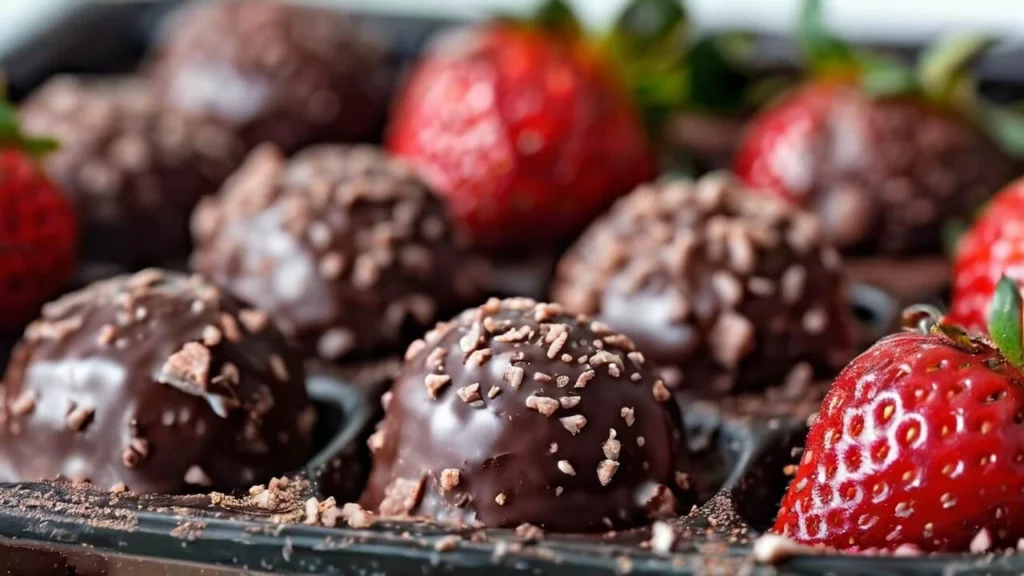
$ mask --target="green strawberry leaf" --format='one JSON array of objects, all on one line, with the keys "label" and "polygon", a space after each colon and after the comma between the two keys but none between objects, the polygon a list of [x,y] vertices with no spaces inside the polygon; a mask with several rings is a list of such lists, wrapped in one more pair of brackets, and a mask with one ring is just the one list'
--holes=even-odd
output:
[{"label": "green strawberry leaf", "polygon": [[976,112],[978,119],[985,130],[999,145],[1006,154],[1018,159],[1024,159],[1024,109],[1020,106],[1006,106],[988,105],[980,107]]},{"label": "green strawberry leaf", "polygon": [[836,69],[848,66],[854,61],[854,54],[852,48],[846,43],[832,35],[825,25],[823,4],[821,0],[805,0],[803,4],[799,19],[797,33],[797,41],[805,57],[814,71],[820,73],[827,73]]},{"label": "green strawberry leaf", "polygon": [[544,0],[530,21],[546,30],[579,36],[583,31],[583,27],[571,7],[563,0]]},{"label": "green strawberry leaf", "polygon": [[1024,342],[1022,342],[1022,301],[1019,287],[1015,281],[1004,275],[998,283],[990,308],[988,321],[989,325],[989,332],[992,340],[1006,359],[1015,366],[1021,366],[1024,362]]},{"label": "green strawberry leaf", "polygon": [[689,19],[681,0],[631,0],[615,22],[612,32],[613,41],[618,45],[622,55],[632,58],[639,58],[678,62],[684,57],[689,37]]},{"label": "green strawberry leaf", "polygon": [[679,0],[631,0],[619,16],[606,40],[606,46],[649,126],[654,129],[660,125],[671,111],[683,107],[687,99],[688,83],[685,61],[688,49],[689,24],[686,12]]},{"label": "green strawberry leaf", "polygon": [[690,104],[700,110],[724,114],[732,114],[742,111],[748,104],[752,77],[747,71],[742,69],[731,56],[727,42],[739,40],[722,36],[707,36],[697,41],[690,49],[687,59],[688,83]]},{"label": "green strawberry leaf", "polygon": [[985,35],[956,35],[944,39],[931,45],[920,57],[916,72],[918,85],[925,96],[936,102],[949,102],[965,81],[969,81],[969,67],[997,41],[993,38]]},{"label": "green strawberry leaf", "polygon": [[863,52],[854,56],[860,73],[860,80],[863,90],[870,96],[877,98],[892,97],[917,93],[918,88],[914,74],[911,68],[895,58],[886,55]]}]

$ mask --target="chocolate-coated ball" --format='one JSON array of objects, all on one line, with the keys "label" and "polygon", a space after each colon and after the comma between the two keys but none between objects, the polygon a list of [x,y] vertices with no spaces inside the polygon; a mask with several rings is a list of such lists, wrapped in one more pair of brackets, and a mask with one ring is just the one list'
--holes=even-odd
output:
[{"label": "chocolate-coated ball", "polygon": [[171,260],[185,258],[189,252],[188,218],[200,196],[214,192],[243,159],[243,145],[229,130],[215,123],[185,117],[160,106],[150,85],[141,79],[85,80],[73,77],[59,77],[49,81],[25,102],[20,113],[24,130],[31,135],[55,138],[60,148],[44,157],[44,167],[71,199],[79,217],[81,233],[80,256],[87,260],[109,262],[130,267],[164,264]]},{"label": "chocolate-coated ball", "polygon": [[377,149],[365,146],[320,145],[306,149],[287,162],[273,146],[257,148],[216,197],[206,198],[194,214],[193,227],[197,247],[193,259],[194,267],[234,293],[270,312],[308,353],[329,361],[366,357],[399,350],[439,317],[463,306],[483,280],[474,259],[468,255],[440,201],[426,185],[399,161],[393,160]]},{"label": "chocolate-coated ball", "polygon": [[353,21],[335,9],[299,5],[277,0],[223,0],[199,3],[185,10],[172,24],[168,34],[155,56],[151,70],[169,106],[191,115],[214,118],[233,126],[250,147],[269,141],[290,152],[317,142],[362,142],[378,137],[382,130],[392,76],[379,46],[363,36]]},{"label": "chocolate-coated ball", "polygon": [[309,455],[316,414],[306,394],[302,358],[289,350],[282,335],[265,312],[248,307],[197,276],[148,269],[133,275],[102,281],[45,306],[42,318],[29,326],[8,367],[0,394],[0,482],[16,482],[63,477],[112,488],[121,484],[136,492],[172,493],[205,488],[235,489],[300,467]]},{"label": "chocolate-coated ball", "polygon": [[835,250],[825,242],[817,218],[770,196],[752,193],[729,174],[710,174],[696,182],[680,180],[641,186],[589,229],[559,263],[552,297],[572,312],[594,315],[632,338],[646,355],[664,368],[669,384],[704,396],[781,385],[788,376],[809,378],[814,369],[830,373],[850,358],[851,330],[840,259]]},{"label": "chocolate-coated ball", "polygon": [[408,349],[404,366],[386,400],[386,417],[370,440],[374,466],[362,504],[384,515],[420,515],[447,522],[494,527],[530,524],[552,531],[589,532],[637,526],[656,516],[673,512],[676,497],[668,487],[676,481],[677,464],[683,464],[681,417],[668,389],[629,339],[598,322],[564,313],[561,307],[525,299],[493,300],[437,327]]}]

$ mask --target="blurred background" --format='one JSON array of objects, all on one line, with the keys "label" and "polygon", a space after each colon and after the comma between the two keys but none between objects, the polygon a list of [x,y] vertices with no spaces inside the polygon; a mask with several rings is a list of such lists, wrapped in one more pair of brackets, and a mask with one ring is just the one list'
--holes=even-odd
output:
[{"label": "blurred background", "polygon": [[[1005,34],[1024,35],[1024,5],[1018,0],[975,0],[968,2],[953,0],[832,0],[828,6],[828,22],[831,28],[852,38],[870,41],[899,41],[912,42],[951,30],[978,29]],[[785,33],[791,28],[799,2],[795,0],[691,0],[687,3],[697,23],[708,28],[740,27],[765,32]],[[385,12],[398,12],[411,15],[479,17],[493,11],[522,10],[534,5],[534,0],[314,0],[319,3]],[[88,4],[144,3],[148,0],[1,0],[0,8],[0,51],[8,50],[61,12]],[[599,26],[607,23],[621,8],[624,0],[573,0],[573,4],[588,23]]]}]

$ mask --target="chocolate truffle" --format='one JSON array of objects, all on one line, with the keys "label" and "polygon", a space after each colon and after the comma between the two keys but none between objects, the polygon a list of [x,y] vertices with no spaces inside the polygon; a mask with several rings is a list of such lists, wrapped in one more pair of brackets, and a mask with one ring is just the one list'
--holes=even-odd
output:
[{"label": "chocolate truffle", "polygon": [[441,314],[461,307],[484,281],[477,262],[467,254],[441,202],[426,185],[401,163],[375,148],[363,146],[322,145],[306,149],[287,162],[271,144],[256,149],[216,197],[205,198],[192,218],[196,249],[193,267],[243,298],[267,310],[310,353],[329,361],[364,357],[394,350],[414,339]]},{"label": "chocolate truffle", "polygon": [[89,481],[106,488],[122,484],[136,492],[172,493],[203,488],[233,489],[301,466],[309,454],[316,413],[306,394],[302,360],[287,348],[284,337],[262,311],[248,307],[197,276],[148,269],[133,275],[104,280],[47,305],[41,319],[30,325],[14,353],[0,392],[0,482],[21,482],[58,477]]},{"label": "chocolate truffle", "polygon": [[189,251],[188,217],[200,196],[213,192],[239,164],[244,154],[241,142],[223,127],[201,120],[190,120],[160,107],[149,84],[141,80],[88,81],[72,77],[59,77],[48,82],[26,101],[20,110],[23,127],[28,134],[53,137],[62,145],[57,151],[45,157],[45,169],[70,197],[79,216],[82,237],[80,255],[87,260],[111,262],[130,267],[164,263],[170,259],[186,257]]},{"label": "chocolate truffle", "polygon": [[594,315],[631,337],[648,357],[663,367],[670,386],[709,396],[782,384],[788,375],[799,376],[814,368],[826,373],[839,367],[850,357],[852,337],[839,255],[825,241],[817,218],[770,196],[750,193],[735,177],[717,172],[695,182],[680,180],[644,185],[617,203],[605,217],[594,223],[561,260],[552,289],[554,298],[572,312]]},{"label": "chocolate truffle", "polygon": [[322,142],[357,142],[370,140],[381,134],[392,76],[380,47],[360,34],[354,22],[336,10],[296,5],[274,0],[224,0],[199,3],[185,10],[173,24],[152,65],[152,72],[170,106],[191,115],[216,118],[233,126],[251,147],[268,141],[290,153],[310,144]]},{"label": "chocolate truffle", "polygon": [[370,440],[374,466],[362,504],[384,515],[422,515],[442,521],[496,527],[529,524],[551,531],[589,532],[632,527],[674,510],[675,496],[667,486],[675,482],[683,436],[678,409],[665,386],[629,339],[598,322],[567,314],[558,306],[521,299],[490,300],[484,306],[466,311],[450,323],[442,323],[408,348],[405,363],[386,401],[386,416]]}]

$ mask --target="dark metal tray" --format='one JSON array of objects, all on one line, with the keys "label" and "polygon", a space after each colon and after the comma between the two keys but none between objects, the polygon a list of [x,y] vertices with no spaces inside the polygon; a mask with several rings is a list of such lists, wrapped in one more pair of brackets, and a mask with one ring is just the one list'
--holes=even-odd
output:
[{"label": "dark metal tray", "polygon": [[[949,556],[911,558],[800,557],[778,567],[754,565],[747,540],[769,525],[787,480],[782,470],[803,443],[806,417],[817,405],[816,389],[777,397],[735,400],[726,406],[689,402],[685,413],[692,450],[711,473],[698,489],[706,505],[671,523],[678,536],[670,553],[660,554],[648,549],[649,527],[612,535],[548,535],[539,541],[525,541],[511,530],[455,531],[431,524],[380,522],[367,529],[329,528],[275,522],[275,516],[298,513],[297,509],[238,509],[215,504],[209,496],[123,496],[57,483],[0,485],[0,574],[62,575],[185,574],[220,575],[250,573],[411,574],[662,574],[735,573],[960,574],[1024,572],[1024,558]],[[161,1],[84,3],[70,9],[39,36],[0,58],[12,96],[19,99],[55,73],[118,74],[132,71],[160,30],[161,23],[177,3]],[[365,439],[380,411],[375,400],[391,364],[334,369],[311,365],[309,389],[322,414],[317,436],[321,449],[304,470],[312,480],[308,495],[356,495],[368,469]],[[384,40],[395,65],[400,68],[415,58],[430,35],[453,22],[363,15],[359,21]],[[865,340],[870,341],[890,325],[898,306],[886,294],[861,284],[851,295],[866,327]],[[1004,53],[986,61],[981,70],[996,93],[1020,93],[1023,78]],[[767,60],[790,60],[784,40],[767,38],[762,53]],[[724,510],[744,519],[745,532],[736,535],[717,523]],[[115,270],[83,270],[83,281]],[[0,363],[10,344],[0,339]]]}]

